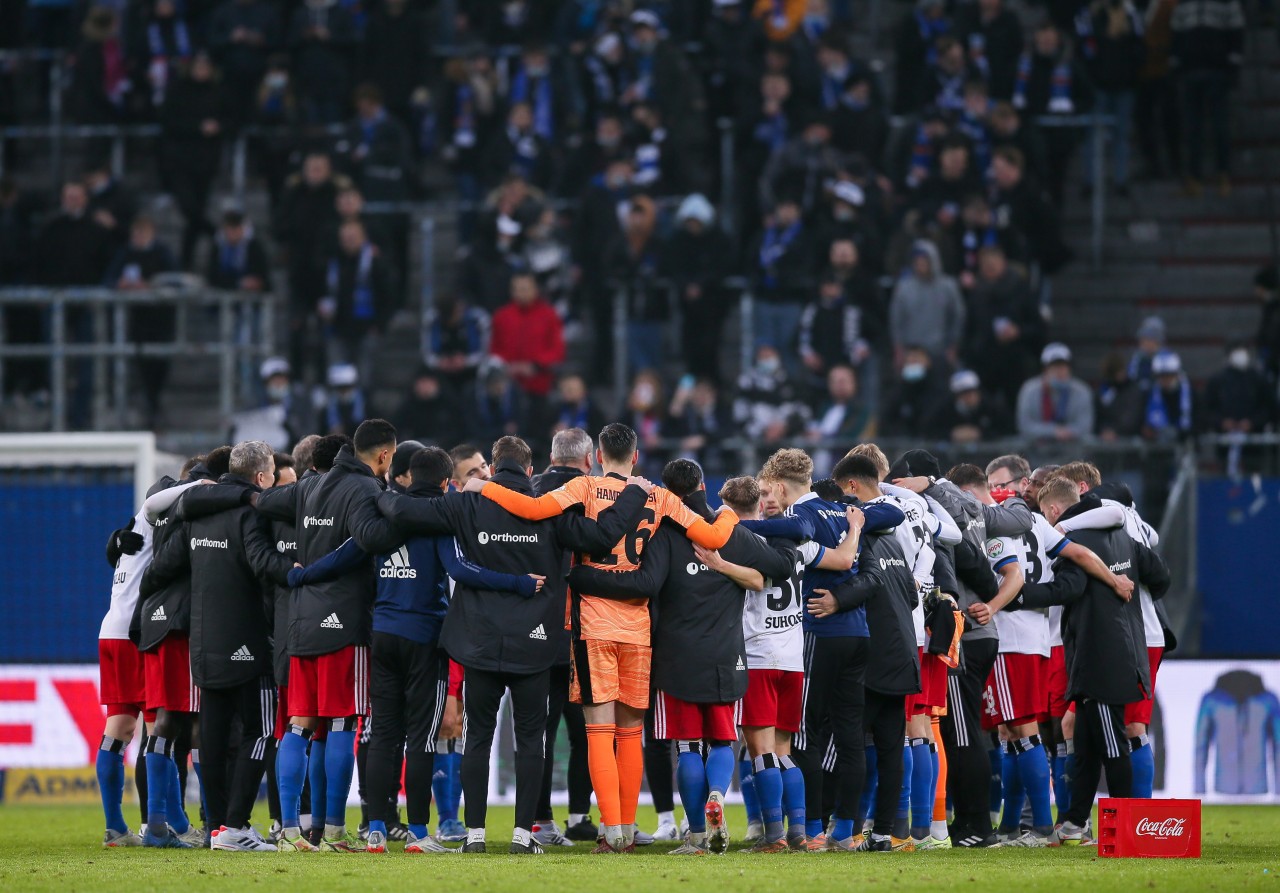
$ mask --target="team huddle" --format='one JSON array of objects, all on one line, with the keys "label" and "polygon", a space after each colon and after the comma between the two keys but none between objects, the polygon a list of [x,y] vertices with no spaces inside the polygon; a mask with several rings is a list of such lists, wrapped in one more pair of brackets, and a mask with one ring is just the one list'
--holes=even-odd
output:
[{"label": "team huddle", "polygon": [[[597,854],[626,853],[659,840],[680,840],[672,855],[726,853],[731,841],[724,803],[736,771],[749,818],[743,839],[752,853],[918,851],[958,847],[1042,847],[1085,843],[1102,771],[1111,797],[1151,797],[1155,769],[1147,733],[1159,660],[1175,644],[1160,603],[1170,579],[1126,486],[1106,483],[1087,461],[1034,469],[1016,454],[943,472],[928,451],[910,450],[892,464],[875,444],[857,445],[820,480],[803,450],[779,449],[755,475],[727,479],[712,511],[700,466],[684,458],[665,465],[660,487],[636,475],[638,435],[623,424],[558,432],[544,473],[523,439],[504,435],[487,456],[470,444],[448,451],[398,439],[387,421],[364,421],[353,436],[306,437],[289,456],[253,440],[189,459],[178,480],[162,477],[130,523],[109,538],[113,598],[100,633],[101,695],[108,718],[96,764],[107,825],[103,845],[279,852],[385,853],[398,840],[406,853],[485,853],[491,750],[505,698],[514,722],[515,819],[509,852],[524,855],[588,840]],[[123,815],[124,755],[141,714],[145,723],[136,774],[143,828],[132,833]],[[569,814],[562,830],[550,804],[560,722],[568,729]],[[653,835],[639,831],[637,810],[646,776],[659,822]],[[265,773],[272,826],[264,838],[250,820]],[[185,810],[188,762],[199,778],[201,823],[192,824]],[[347,799],[357,776],[363,820],[357,833],[346,828]],[[685,816],[675,824],[672,793],[678,791]]]}]

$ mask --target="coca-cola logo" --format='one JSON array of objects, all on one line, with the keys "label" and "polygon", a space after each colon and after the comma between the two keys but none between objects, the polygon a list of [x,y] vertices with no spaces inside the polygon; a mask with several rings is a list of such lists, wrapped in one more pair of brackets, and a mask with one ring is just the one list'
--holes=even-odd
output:
[{"label": "coca-cola logo", "polygon": [[1141,818],[1135,828],[1135,835],[1149,837],[1159,839],[1181,838],[1185,833],[1186,818],[1167,818],[1157,821]]}]

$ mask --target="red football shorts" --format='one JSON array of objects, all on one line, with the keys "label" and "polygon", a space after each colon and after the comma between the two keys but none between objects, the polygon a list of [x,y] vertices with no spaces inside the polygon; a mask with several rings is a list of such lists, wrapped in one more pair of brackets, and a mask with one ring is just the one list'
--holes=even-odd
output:
[{"label": "red football shorts", "polygon": [[984,695],[983,728],[991,729],[1003,724],[1019,724],[1044,721],[1048,719],[1044,685],[1046,658],[1040,655],[1013,653],[1000,653],[988,677]]},{"label": "red football shorts", "polygon": [[654,737],[660,740],[706,740],[722,742],[732,742],[737,740],[736,716],[738,703],[712,704],[697,704],[684,701],[664,692],[656,693],[654,712]]},{"label": "red football shorts", "polygon": [[797,733],[800,729],[803,705],[804,672],[800,671],[789,671],[773,669],[748,669],[748,690],[739,704],[739,725],[750,728],[766,728],[771,727],[784,732]]},{"label": "red football shorts", "polygon": [[1062,718],[1067,711],[1068,705],[1065,699],[1067,684],[1067,676],[1065,662],[1065,650],[1063,645],[1052,646],[1046,670],[1047,676],[1048,710],[1049,716],[1056,719]]},{"label": "red football shorts", "polygon": [[312,717],[337,718],[368,714],[369,651],[367,646],[347,646],[329,654],[300,657],[291,655],[288,691],[288,712],[291,717]]},{"label": "red football shorts", "polygon": [[921,693],[907,696],[907,702],[910,708],[908,717],[916,715],[941,716],[946,713],[948,680],[947,667],[939,655],[926,653],[922,647],[920,651],[921,685]]},{"label": "red football shorts", "polygon": [[289,685],[277,685],[277,697],[275,723],[273,734],[277,741],[282,740],[290,724],[290,716],[288,700]]},{"label": "red football shorts", "polygon": [[168,711],[193,713],[199,711],[199,688],[194,685],[191,672],[189,638],[186,634],[172,632],[164,637],[156,648],[142,655],[145,673],[146,703],[149,709],[163,708]]},{"label": "red football shorts", "polygon": [[133,642],[127,639],[99,639],[100,680],[100,703],[106,708],[107,716],[146,714],[145,721],[153,721],[154,714],[145,710],[146,700],[145,682],[142,657]]},{"label": "red football shorts", "polygon": [[1148,647],[1147,651],[1149,663],[1151,688],[1145,695],[1144,699],[1125,706],[1124,719],[1126,725],[1133,723],[1150,724],[1154,703],[1153,698],[1158,669],[1162,661],[1163,647]]}]

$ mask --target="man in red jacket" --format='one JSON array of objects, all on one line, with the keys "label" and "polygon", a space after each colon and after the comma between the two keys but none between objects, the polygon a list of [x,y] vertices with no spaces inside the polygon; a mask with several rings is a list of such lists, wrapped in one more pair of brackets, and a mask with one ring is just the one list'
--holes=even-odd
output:
[{"label": "man in red jacket", "polygon": [[535,277],[529,273],[515,273],[510,282],[511,301],[496,311],[492,321],[490,353],[503,362],[517,389],[520,408],[520,430],[530,432],[538,439],[549,436],[548,396],[554,384],[556,368],[566,359],[562,323],[555,309],[541,295]]}]

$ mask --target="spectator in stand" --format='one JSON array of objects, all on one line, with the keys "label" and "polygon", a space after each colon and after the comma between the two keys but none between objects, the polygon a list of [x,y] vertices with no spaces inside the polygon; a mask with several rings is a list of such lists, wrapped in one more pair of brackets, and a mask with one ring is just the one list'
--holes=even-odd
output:
[{"label": "spectator in stand", "polygon": [[[1140,14],[1129,0],[1094,0],[1077,18],[1077,31],[1086,68],[1096,89],[1095,112],[1113,117],[1116,123],[1106,129],[1111,147],[1110,172],[1117,196],[1128,197],[1129,157],[1130,132],[1140,74],[1145,57],[1144,24]],[[1103,172],[1091,164],[1086,166],[1087,178],[1083,194],[1098,186]],[[1091,131],[1091,141],[1102,138],[1102,133],[1096,128]],[[1096,150],[1091,149],[1091,158],[1098,158]]]},{"label": "spectator in stand", "polygon": [[966,84],[976,73],[969,67],[964,46],[954,35],[946,34],[936,40],[933,54],[935,61],[924,74],[920,83],[916,109],[931,105],[951,115],[958,114],[964,107],[964,92]]},{"label": "spectator in stand", "polygon": [[126,100],[130,87],[124,43],[121,39],[119,15],[116,9],[105,5],[94,5],[87,13],[81,26],[81,41],[76,51],[73,78],[67,97],[68,110],[77,123],[85,125],[106,125],[123,123],[126,112]]},{"label": "spectator in stand", "polygon": [[491,355],[502,362],[518,392],[520,430],[541,436],[537,438],[540,443],[547,438],[542,434],[550,430],[549,396],[555,380],[556,371],[565,359],[562,323],[554,309],[538,291],[536,279],[530,274],[522,272],[512,276],[510,289],[511,301],[494,314],[490,347]]},{"label": "spectator in stand", "polygon": [[32,282],[55,287],[100,285],[112,255],[110,232],[103,226],[99,218],[90,214],[88,189],[80,182],[70,181],[63,185],[59,212],[40,231],[32,245],[32,261],[28,269],[28,276]]},{"label": "spectator in stand", "polygon": [[326,291],[316,306],[323,330],[327,356],[331,362],[344,362],[357,366],[362,382],[372,382],[378,338],[390,321],[395,309],[395,272],[378,250],[368,239],[363,225],[354,221],[341,224],[338,252],[327,260],[325,279]]},{"label": "spectator in stand", "polygon": [[455,295],[446,293],[438,298],[428,317],[424,360],[425,366],[437,376],[449,392],[455,395],[462,406],[474,400],[477,377],[490,352],[491,324],[489,315]]},{"label": "spectator in stand", "polygon": [[965,339],[966,357],[969,366],[983,380],[996,383],[1000,402],[1007,407],[1014,404],[1022,381],[1035,372],[1037,358],[1045,340],[1044,323],[1038,304],[1022,270],[1011,267],[1000,245],[989,245],[979,251],[979,276],[968,303],[968,334]]},{"label": "spectator in stand", "polygon": [[763,231],[757,238],[750,257],[755,266],[756,291],[755,316],[755,339],[757,346],[769,344],[783,356],[794,356],[794,344],[805,299],[810,293],[815,275],[813,249],[801,215],[801,206],[797,200],[789,196],[783,196],[777,206],[765,219]]},{"label": "spectator in stand", "polygon": [[486,312],[496,311],[509,296],[511,276],[516,267],[518,242],[524,227],[518,219],[505,214],[486,216],[479,225],[474,240],[462,249],[456,270],[458,277],[457,291]]},{"label": "spectator in stand", "polygon": [[881,421],[885,435],[916,438],[927,438],[937,427],[936,419],[944,409],[949,396],[948,389],[949,376],[943,362],[923,346],[909,345],[902,351],[903,360],[890,394],[882,404]]},{"label": "spectator in stand", "polygon": [[[148,216],[140,214],[133,217],[128,245],[119,251],[104,274],[104,285],[121,290],[144,290],[150,288],[154,276],[177,269],[174,259],[167,247],[157,241],[155,224]],[[176,334],[176,310],[170,305],[140,305],[131,309],[129,320],[129,339],[139,344],[172,343]],[[160,424],[160,398],[168,379],[171,361],[168,357],[140,356],[137,361],[139,381],[144,401],[145,427],[153,429]]]},{"label": "spectator in stand", "polygon": [[238,443],[248,440],[262,440],[279,450],[294,445],[312,429],[315,421],[315,410],[304,386],[293,384],[288,363],[283,357],[271,357],[264,360],[257,371],[261,389],[261,395],[254,408],[236,414],[232,417],[227,436],[228,443]]},{"label": "spectator in stand", "polygon": [[750,17],[742,0],[720,0],[712,3],[712,10],[703,30],[704,53],[700,56],[707,89],[710,121],[722,118],[739,119],[746,110],[746,98],[757,75],[763,35],[757,22]]},{"label": "spectator in stand", "polygon": [[122,247],[127,241],[132,220],[136,210],[136,201],[128,189],[113,172],[109,156],[105,154],[89,165],[84,174],[84,183],[88,193],[88,211],[90,216],[109,233],[112,249]]},{"label": "spectator in stand", "polygon": [[1275,395],[1256,365],[1248,345],[1242,341],[1228,344],[1223,368],[1213,375],[1206,384],[1204,395],[1205,429],[1219,434],[1255,434],[1266,430],[1274,420],[1276,408]]},{"label": "spectator in stand", "polygon": [[1137,383],[1140,387],[1145,388],[1149,386],[1154,375],[1152,368],[1154,357],[1166,347],[1166,327],[1163,319],[1157,316],[1149,316],[1142,321],[1136,333],[1137,347],[1129,362],[1128,371],[1129,378]]},{"label": "spectator in stand", "polygon": [[323,251],[331,253],[336,250],[339,230],[342,224],[348,222],[359,222],[364,226],[369,240],[383,252],[385,256],[390,256],[392,236],[387,226],[387,220],[390,215],[365,213],[365,199],[360,190],[353,185],[346,185],[338,191],[335,197],[334,211],[335,217],[330,231],[326,233],[320,247]]},{"label": "spectator in stand", "polygon": [[1277,268],[1273,263],[1258,270],[1253,281],[1254,294],[1262,303],[1262,312],[1256,337],[1256,348],[1263,371],[1274,387],[1280,380],[1280,279],[1277,275]]},{"label": "spectator in stand", "polygon": [[405,0],[386,0],[374,8],[365,27],[361,50],[360,78],[378,88],[390,113],[405,127],[411,120],[412,99],[415,93],[426,93],[432,58],[425,50],[433,36],[425,13]]},{"label": "spectator in stand", "polygon": [[961,370],[952,374],[949,385],[952,401],[942,405],[933,420],[929,438],[960,444],[967,444],[1006,437],[1013,433],[1007,407],[999,398],[982,391],[980,376],[970,370]]},{"label": "spectator in stand", "polygon": [[710,188],[708,150],[710,139],[706,116],[706,98],[702,81],[679,44],[664,34],[658,16],[649,10],[635,10],[630,16],[630,43],[636,79],[620,98],[624,109],[638,102],[650,102],[656,105],[669,131],[667,151],[680,160],[688,181],[674,186],[690,191]]},{"label": "spectator in stand", "polygon": [[1023,51],[1024,41],[1022,25],[1016,13],[1006,7],[1004,0],[978,0],[977,3],[961,6],[957,30],[967,48],[970,64],[985,74],[991,98],[1006,101],[1012,98],[1019,59]]},{"label": "spectator in stand", "polygon": [[1139,76],[1138,92],[1135,107],[1135,126],[1145,163],[1145,172],[1148,177],[1160,179],[1179,175],[1182,170],[1182,126],[1177,82],[1172,74],[1170,57],[1173,40],[1171,21],[1178,0],[1151,0],[1146,7],[1144,40],[1145,44],[1144,64]]},{"label": "spectator in stand", "polygon": [[656,209],[652,199],[642,194],[632,199],[625,214],[623,229],[606,250],[604,264],[608,284],[611,289],[622,289],[626,296],[627,310],[627,358],[630,371],[662,368],[666,325],[670,318],[669,289],[659,281],[660,246],[656,233]]},{"label": "spectator in stand", "polygon": [[270,54],[283,45],[283,29],[277,5],[266,0],[226,0],[210,15],[207,34],[209,47],[225,78],[230,108],[237,111],[249,108],[256,90],[264,75]]},{"label": "spectator in stand", "polygon": [[964,331],[966,310],[956,281],[943,273],[937,247],[927,240],[917,240],[912,247],[910,265],[895,285],[890,304],[890,332],[893,341],[895,366],[900,367],[906,362],[905,354],[908,347],[920,348],[931,354],[937,366],[954,365],[958,358],[958,346]]},{"label": "spectator in stand", "polygon": [[781,196],[794,196],[798,198],[802,212],[807,218],[817,210],[826,182],[836,176],[842,166],[841,154],[831,144],[831,125],[827,114],[812,115],[805,123],[798,136],[790,139],[769,160],[759,184],[761,204],[767,208],[782,202]]},{"label": "spectator in stand", "polygon": [[[32,261],[31,251],[35,232],[34,219],[37,209],[37,202],[33,195],[23,192],[12,177],[7,175],[0,178],[0,286],[14,285],[27,281],[27,271]],[[11,326],[7,331],[14,332]]]},{"label": "spectator in stand", "polygon": [[578,76],[586,120],[595,125],[607,114],[614,113],[624,105],[624,98],[636,78],[634,67],[628,57],[628,47],[615,30],[605,30],[598,32],[589,52],[580,54]]},{"label": "spectator in stand", "polygon": [[525,101],[512,103],[508,112],[506,127],[492,134],[484,147],[481,163],[481,185],[484,190],[499,184],[505,176],[514,171],[535,187],[545,190],[550,188],[554,173],[554,163],[551,144],[536,131],[532,106]]},{"label": "spectator in stand", "polygon": [[380,89],[371,83],[364,83],[354,91],[356,115],[348,127],[349,155],[347,159],[352,177],[365,199],[372,202],[403,202],[412,198],[417,185],[409,136],[404,124],[388,113]]},{"label": "spectator in stand", "polygon": [[131,68],[130,77],[135,91],[144,95],[137,98],[145,101],[153,115],[164,106],[168,90],[188,64],[196,50],[196,43],[202,36],[200,31],[192,27],[184,10],[179,10],[176,0],[150,0],[146,15],[130,15],[129,26],[128,54]]},{"label": "spectator in stand", "polygon": [[[806,383],[811,391],[818,393],[830,384],[830,372],[838,366],[848,366],[854,369],[874,366],[878,361],[863,331],[864,310],[853,295],[847,294],[840,279],[828,272],[819,283],[816,301],[806,306],[800,322],[798,348],[801,361],[807,374]],[[848,246],[852,243],[842,242],[836,244]]]},{"label": "spectator in stand", "polygon": [[[990,117],[993,161],[996,150],[1005,147],[1018,149],[1022,154],[1026,176],[1043,183],[1047,170],[1047,151],[1042,133],[1035,127],[1028,124],[1010,102],[1000,101],[993,106]],[[989,171],[983,173],[990,177]]]},{"label": "spectator in stand", "polygon": [[500,4],[488,4],[478,7],[476,11],[469,14],[475,18],[478,30],[483,34],[485,43],[496,46],[517,45],[530,36],[544,33],[550,21],[550,10],[547,5],[527,0],[508,0]]},{"label": "spectator in stand", "polygon": [[722,284],[730,251],[728,239],[715,224],[715,209],[704,195],[696,193],[686,197],[681,203],[675,217],[676,228],[662,249],[661,273],[671,280],[681,307],[682,319],[682,358],[687,374],[718,383],[720,376],[720,352],[721,332],[725,321],[732,311],[730,299]]},{"label": "spectator in stand", "polygon": [[640,102],[632,106],[627,128],[628,138],[633,145],[636,170],[633,180],[636,187],[645,191],[661,193],[678,189],[687,179],[690,174],[698,178],[704,172],[685,172],[684,167],[690,161],[698,163],[696,159],[686,159],[670,151],[667,128],[663,124],[659,107],[654,102]]},{"label": "spectator in stand", "polygon": [[1183,100],[1182,120],[1185,124],[1187,144],[1187,193],[1200,195],[1204,176],[1204,120],[1209,120],[1217,170],[1219,191],[1223,196],[1230,193],[1230,93],[1238,83],[1243,62],[1245,19],[1241,0],[1179,0],[1172,13],[1171,26],[1173,37],[1171,64],[1179,78]]},{"label": "spectator in stand", "polygon": [[543,205],[532,223],[524,230],[516,263],[521,268],[533,274],[537,280],[540,292],[554,305],[563,320],[569,316],[576,283],[573,259],[570,247],[555,209],[549,205]]},{"label": "spectator in stand", "polygon": [[520,57],[507,67],[507,102],[512,103],[527,103],[530,107],[534,124],[534,130],[549,146],[559,146],[573,136],[577,124],[573,109],[573,98],[570,93],[564,72],[558,68],[545,45],[529,40],[526,36]]},{"label": "spectator in stand", "polygon": [[521,426],[521,401],[511,378],[500,364],[491,364],[482,373],[476,394],[475,413],[466,413],[466,437],[486,443],[491,443],[503,436],[529,432]]},{"label": "spectator in stand", "polygon": [[826,392],[807,431],[810,441],[816,445],[826,442],[839,441],[846,443],[859,443],[875,436],[875,420],[868,406],[860,397],[857,376],[853,368],[847,365],[834,365],[828,372],[826,378]]},{"label": "spectator in stand", "polygon": [[967,137],[957,133],[946,138],[939,147],[937,170],[928,177],[913,197],[912,203],[925,225],[936,232],[945,245],[956,241],[955,234],[961,224],[961,207],[967,197],[982,190],[982,179],[972,162],[971,144]]},{"label": "spectator in stand", "polygon": [[626,144],[622,122],[616,113],[608,112],[601,115],[597,121],[591,138],[582,140],[580,144],[568,157],[560,173],[555,190],[556,194],[567,198],[580,196],[592,181],[605,176],[606,169],[616,161],[627,159],[630,164],[630,147]]},{"label": "spectator in stand", "polygon": [[[494,130],[501,126],[501,105],[498,76],[490,59],[480,49],[472,49],[462,58],[451,58],[445,64],[439,119],[442,156],[450,165],[455,177],[459,200],[466,202],[478,203],[482,195],[480,184],[481,150]],[[461,242],[469,241],[473,234],[476,213],[464,210],[459,220]]]},{"label": "spectator in stand", "polygon": [[972,165],[975,173],[982,179],[989,172],[994,142],[994,135],[991,116],[996,104],[991,100],[986,82],[977,77],[971,77],[964,86],[963,105],[956,117],[956,132],[968,138],[971,147]]},{"label": "spectator in stand", "polygon": [[748,437],[762,445],[771,447],[797,435],[804,430],[809,418],[809,411],[783,365],[779,350],[767,342],[756,347],[754,366],[740,374],[733,410],[735,422]]},{"label": "spectator in stand", "polygon": [[1092,437],[1094,416],[1092,395],[1084,382],[1072,376],[1070,349],[1064,344],[1055,342],[1047,345],[1041,352],[1042,373],[1025,382],[1019,392],[1016,411],[1018,432],[1021,436],[1042,440],[1077,441]]},{"label": "spectator in stand", "polygon": [[642,370],[634,376],[625,402],[622,419],[638,433],[643,466],[647,471],[655,466],[661,467],[664,460],[655,455],[643,456],[646,450],[652,451],[657,449],[666,433],[665,404],[662,381],[659,375],[651,370]]},{"label": "spectator in stand", "polygon": [[1194,409],[1194,393],[1189,380],[1183,371],[1180,356],[1171,350],[1161,350],[1152,359],[1153,380],[1145,389],[1145,401],[1142,430],[1142,436],[1147,440],[1170,443],[1187,439],[1193,434],[1196,419]]},{"label": "spectator in stand", "polygon": [[290,71],[290,61],[286,54],[278,53],[270,56],[266,73],[254,96],[251,114],[244,115],[249,121],[267,131],[265,135],[249,143],[256,150],[257,160],[265,178],[272,209],[278,208],[285,182],[291,172],[292,158],[297,148],[296,134],[300,131],[301,117]]},{"label": "spectator in stand", "polygon": [[211,287],[231,291],[262,292],[271,290],[271,273],[267,253],[244,214],[236,209],[224,213],[210,253],[206,280]]},{"label": "spectator in stand", "polygon": [[716,384],[708,379],[696,380],[692,375],[685,375],[680,380],[668,410],[670,436],[680,439],[681,456],[698,462],[705,468],[724,470],[728,465],[728,452],[723,442],[734,433],[732,420],[720,400]]},{"label": "spectator in stand", "polygon": [[315,303],[323,294],[325,286],[325,269],[315,250],[337,226],[336,197],[341,190],[351,187],[351,182],[343,175],[334,173],[330,157],[324,151],[310,151],[304,157],[301,170],[287,181],[274,217],[276,241],[286,250],[290,301],[288,319],[290,338],[290,361],[294,371],[302,371],[304,379],[316,380],[307,374],[311,369],[306,342],[308,320],[312,319]]},{"label": "spectator in stand", "polygon": [[586,299],[592,318],[595,349],[593,360],[594,377],[604,380],[611,374],[613,307],[613,294],[608,285],[605,263],[605,251],[620,234],[622,213],[632,193],[631,178],[634,170],[631,158],[619,157],[609,163],[602,177],[594,178],[583,194],[573,233],[573,255],[580,269]]},{"label": "spectator in stand", "polygon": [[1098,436],[1105,441],[1113,441],[1118,438],[1136,436],[1139,430],[1142,411],[1142,389],[1129,377],[1128,364],[1119,352],[1112,352],[1104,359],[1101,369],[1102,381],[1097,392],[1095,403]]},{"label": "spectator in stand", "polygon": [[1043,275],[1053,275],[1073,258],[1072,250],[1062,239],[1059,214],[1034,181],[1027,177],[1025,158],[1020,150],[1008,146],[995,150],[992,167],[991,208],[1002,244],[1021,241],[1025,244],[1028,261],[1038,264]]},{"label": "spectator in stand", "polygon": [[604,414],[599,410],[590,396],[585,382],[579,374],[562,376],[557,385],[558,400],[554,413],[552,432],[554,433],[570,428],[579,428],[588,432],[601,430],[606,423]]},{"label": "spectator in stand", "polygon": [[784,72],[766,72],[759,79],[759,96],[751,108],[738,122],[735,144],[735,154],[739,172],[735,189],[740,201],[740,210],[744,220],[755,220],[761,215],[758,200],[764,172],[774,154],[780,152],[797,128],[797,113],[791,103],[791,80]]},{"label": "spectator in stand", "polygon": [[327,391],[321,406],[316,426],[323,435],[342,434],[351,437],[359,425],[367,416],[367,404],[357,368],[353,364],[341,363],[329,366],[326,377]]},{"label": "spectator in stand", "polygon": [[[1034,30],[1032,48],[1019,59],[1012,102],[1014,107],[1032,119],[1042,116],[1069,116],[1087,113],[1092,109],[1094,96],[1088,76],[1075,57],[1069,43],[1052,21],[1045,20]],[[1047,154],[1047,187],[1054,202],[1061,207],[1066,177],[1078,142],[1078,135],[1071,128],[1055,127],[1043,131]]]},{"label": "spectator in stand", "polygon": [[883,254],[881,234],[875,218],[875,209],[867,207],[867,192],[859,183],[843,176],[831,185],[828,196],[829,201],[824,204],[824,213],[815,226],[814,250],[819,256],[828,255],[836,241],[849,241],[855,246],[858,260],[865,262],[865,272],[873,277],[881,270],[880,259]]},{"label": "spectator in stand", "polygon": [[223,133],[229,114],[226,99],[209,55],[201,50],[192,58],[188,71],[173,84],[162,111],[161,167],[167,191],[171,193],[184,219],[184,227],[181,246],[181,262],[184,269],[191,269],[195,259],[195,249],[202,236],[212,235],[214,230],[206,216],[209,195],[221,163]]},{"label": "spectator in stand", "polygon": [[345,115],[351,90],[351,74],[358,37],[356,25],[350,10],[336,0],[306,0],[293,11],[289,27],[288,43],[292,56],[304,118],[307,123],[317,125],[335,124],[341,121]]},{"label": "spectator in stand", "polygon": [[836,107],[831,113],[832,133],[831,141],[836,150],[847,156],[855,153],[877,164],[883,156],[890,129],[883,108],[875,101],[873,76],[871,72],[858,69],[848,77]]},{"label": "spectator in stand", "polygon": [[400,436],[412,436],[427,445],[442,446],[456,444],[461,437],[459,405],[455,401],[455,393],[445,391],[439,378],[430,368],[423,366],[416,372],[409,391],[391,418]]},{"label": "spectator in stand", "polygon": [[951,32],[952,24],[946,13],[945,0],[917,0],[915,8],[902,19],[895,36],[896,90],[893,112],[902,116],[917,111],[916,102],[922,91],[922,86],[930,69],[936,62],[937,39]]}]

